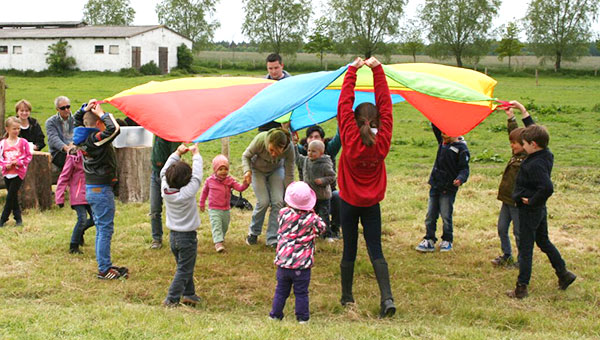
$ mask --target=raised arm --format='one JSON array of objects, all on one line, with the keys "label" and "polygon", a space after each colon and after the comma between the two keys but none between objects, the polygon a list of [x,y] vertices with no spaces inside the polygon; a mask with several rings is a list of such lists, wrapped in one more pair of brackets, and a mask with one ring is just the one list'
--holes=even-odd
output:
[{"label": "raised arm", "polygon": [[386,156],[389,151],[391,143],[393,124],[392,105],[390,93],[385,74],[382,65],[374,58],[369,58],[365,63],[372,68],[376,105],[380,115],[380,124],[377,135],[376,140],[377,149],[381,155]]},{"label": "raised arm", "polygon": [[342,134],[345,134],[345,128],[354,123],[353,108],[355,97],[354,91],[357,77],[356,73],[358,68],[362,67],[364,63],[361,58],[357,58],[348,68],[343,82],[338,104],[338,126]]}]

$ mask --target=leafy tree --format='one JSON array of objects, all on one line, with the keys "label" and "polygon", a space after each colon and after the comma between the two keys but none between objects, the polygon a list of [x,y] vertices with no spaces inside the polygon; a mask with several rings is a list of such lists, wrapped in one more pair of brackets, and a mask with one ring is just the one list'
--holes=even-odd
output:
[{"label": "leafy tree", "polygon": [[221,25],[214,20],[209,22],[209,18],[215,14],[215,7],[218,0],[164,0],[156,5],[156,12],[160,23],[167,26],[192,40],[196,47],[205,45],[212,40],[215,30]]},{"label": "leafy tree", "polygon": [[454,56],[458,67],[463,67],[463,57],[471,57],[486,55],[490,42],[488,37],[492,22],[492,18],[496,16],[500,5],[500,0],[427,0],[420,12],[421,19],[429,28],[428,38],[431,42],[430,53],[433,57],[441,57]]},{"label": "leafy tree", "polygon": [[129,25],[133,22],[135,15],[135,10],[130,5],[130,0],[89,0],[84,6],[84,12],[83,21],[84,21],[91,25]]},{"label": "leafy tree", "polygon": [[243,33],[248,36],[251,40],[258,42],[261,51],[269,51],[280,54],[283,53],[295,55],[302,45],[303,39],[306,35],[307,31],[308,21],[312,12],[311,7],[312,5],[311,0],[244,0],[245,19],[242,28]]},{"label": "leafy tree", "polygon": [[67,49],[71,46],[69,46],[67,41],[60,39],[58,42],[49,46],[48,49],[46,61],[49,66],[48,69],[52,72],[61,73],[71,69],[76,65],[76,60],[72,57],[67,56]]},{"label": "leafy tree", "polygon": [[423,33],[423,28],[420,24],[418,20],[409,20],[404,26],[401,31],[403,35],[400,46],[400,50],[403,54],[412,55],[413,59],[413,62],[416,62],[416,54],[424,49],[424,44],[422,35]]},{"label": "leafy tree", "polygon": [[355,51],[359,52],[367,58],[371,56],[375,53],[385,49],[385,38],[390,38],[396,36],[399,31],[399,21],[403,13],[403,7],[407,0],[388,0],[370,1],[366,3],[362,0],[329,0],[328,7],[328,11],[332,16],[330,20],[334,26],[336,35],[335,38],[343,44],[347,46],[351,46]]},{"label": "leafy tree", "polygon": [[511,57],[520,54],[521,50],[525,45],[518,40],[519,30],[515,22],[511,22],[504,27],[505,31],[501,40],[496,50],[498,54],[498,58],[501,62],[505,57],[508,57],[508,67],[511,68]]},{"label": "leafy tree", "polygon": [[574,60],[588,52],[591,35],[591,21],[598,14],[599,4],[598,0],[557,0],[553,1],[537,0],[532,0],[529,5],[525,19],[526,23],[528,39],[537,56],[547,56],[554,60],[556,70],[560,69],[562,60]]},{"label": "leafy tree", "polygon": [[320,60],[321,68],[323,68],[323,58],[326,52],[330,51],[334,48],[334,44],[329,32],[327,32],[328,27],[327,22],[325,18],[320,18],[317,21],[316,27],[313,32],[309,37],[309,41],[304,47],[305,51],[309,53],[315,53]]},{"label": "leafy tree", "polygon": [[188,72],[192,72],[193,56],[191,50],[183,43],[177,47],[177,67]]}]

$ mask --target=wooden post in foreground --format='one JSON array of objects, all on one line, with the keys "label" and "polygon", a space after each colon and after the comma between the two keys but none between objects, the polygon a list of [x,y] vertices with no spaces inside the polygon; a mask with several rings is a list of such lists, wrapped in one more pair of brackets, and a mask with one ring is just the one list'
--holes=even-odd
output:
[{"label": "wooden post in foreground", "polygon": [[5,101],[6,97],[5,88],[6,90],[5,82],[5,78],[2,76],[0,76],[0,120],[1,118],[0,125],[0,136],[4,136],[4,129],[5,109]]},{"label": "wooden post in foreground", "polygon": [[225,155],[229,160],[229,151],[230,141],[229,137],[226,137],[221,139],[221,154]]},{"label": "wooden post in foreground", "polygon": [[536,86],[539,86],[538,73],[538,69],[536,68],[535,72]]},{"label": "wooden post in foreground", "polygon": [[136,202],[143,202],[149,199],[151,168],[151,153],[152,147],[126,147],[122,148],[116,148],[117,168],[117,176],[119,180],[119,198],[122,203]]},{"label": "wooden post in foreground", "polygon": [[52,193],[51,159],[50,153],[46,152],[34,151],[32,159],[28,167],[26,176],[20,190],[19,200],[23,209],[35,209],[46,210],[51,208],[54,202],[54,197]]}]

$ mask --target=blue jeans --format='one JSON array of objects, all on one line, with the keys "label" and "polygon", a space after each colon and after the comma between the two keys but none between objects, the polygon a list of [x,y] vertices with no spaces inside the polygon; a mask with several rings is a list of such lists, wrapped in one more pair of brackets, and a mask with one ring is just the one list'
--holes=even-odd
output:
[{"label": "blue jeans", "polygon": [[160,173],[154,170],[152,170],[150,182],[150,214],[151,220],[152,236],[153,240],[161,241],[163,236],[162,221],[162,208],[163,202],[161,194],[161,184]]},{"label": "blue jeans", "polygon": [[532,269],[532,260],[534,243],[546,254],[557,274],[565,271],[566,265],[559,252],[549,239],[548,233],[547,216],[546,207],[541,208],[533,208],[519,207],[520,231],[520,239],[518,243],[519,251],[519,270],[518,283],[528,285],[530,281]]},{"label": "blue jeans", "polygon": [[443,223],[443,229],[442,240],[444,240],[453,243],[453,224],[452,220],[453,208],[453,204],[455,200],[456,192],[446,190],[442,191],[431,187],[429,195],[428,209],[425,221],[426,231],[425,239],[431,240],[435,243],[437,239],[435,235],[436,231],[437,218],[441,215]]},{"label": "blue jeans", "polygon": [[286,300],[289,296],[292,288],[293,287],[295,298],[295,309],[296,319],[299,321],[308,321],[310,316],[309,313],[309,302],[308,289],[311,277],[311,268],[301,270],[289,269],[278,267],[276,272],[277,284],[273,300],[272,309],[269,315],[274,318],[282,320],[284,316],[283,311]]},{"label": "blue jeans", "polygon": [[264,173],[256,169],[252,169],[252,187],[255,193],[257,200],[254,210],[252,214],[251,223],[249,229],[249,234],[257,236],[261,234],[264,221],[267,209],[271,206],[266,233],[266,245],[277,244],[278,217],[280,209],[284,206],[283,195],[284,197],[284,168],[280,167],[269,173]]},{"label": "blue jeans", "polygon": [[[77,217],[77,221],[74,227],[70,243],[73,244],[82,244],[83,240],[84,231],[94,225],[93,215],[91,208],[89,204],[83,204],[79,205],[72,206],[76,213]],[[88,218],[87,216],[91,216]]]},{"label": "blue jeans", "polygon": [[91,207],[96,228],[96,241],[95,245],[96,257],[99,272],[106,272],[112,266],[110,250],[111,248],[111,241],[114,230],[114,223],[115,207],[114,196],[112,186],[108,185],[86,185],[86,199]]},{"label": "blue jeans", "polygon": [[331,231],[330,214],[330,202],[329,198],[324,200],[317,200],[315,206],[314,205],[314,210],[321,218],[325,223],[326,225],[326,230],[324,234],[323,233],[323,237],[329,237],[333,236]]},{"label": "blue jeans", "polygon": [[509,234],[510,223],[512,220],[513,226],[513,232],[515,239],[516,244],[518,250],[519,238],[520,238],[519,231],[519,212],[517,207],[503,203],[499,214],[497,227],[498,233],[501,243],[501,248],[504,256],[512,256],[512,252]]},{"label": "blue jeans", "polygon": [[369,257],[371,262],[378,259],[384,259],[381,242],[381,215],[379,203],[369,207],[358,207],[350,204],[341,199],[340,211],[341,213],[341,222],[343,233],[343,242],[344,244],[342,260],[348,262],[354,262],[356,258],[358,237],[358,227],[359,219],[363,226],[363,233],[366,244]]},{"label": "blue jeans", "polygon": [[195,295],[195,287],[193,277],[197,254],[197,235],[196,231],[184,232],[170,231],[170,242],[171,250],[175,258],[177,267],[175,275],[169,289],[167,299],[171,302],[178,302],[182,296],[190,296]]}]

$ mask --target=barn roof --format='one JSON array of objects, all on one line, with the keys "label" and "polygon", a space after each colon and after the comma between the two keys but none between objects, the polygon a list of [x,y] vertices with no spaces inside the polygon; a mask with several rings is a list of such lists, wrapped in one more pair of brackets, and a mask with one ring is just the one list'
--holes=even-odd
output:
[{"label": "barn roof", "polygon": [[[91,26],[60,28],[8,28],[0,29],[0,39],[48,39],[71,38],[128,38],[150,31],[161,28],[171,29],[163,25],[148,25],[146,26]],[[174,33],[180,35],[180,34],[171,30]],[[10,23],[14,25],[17,23]],[[0,27],[2,27],[1,22]]]}]

